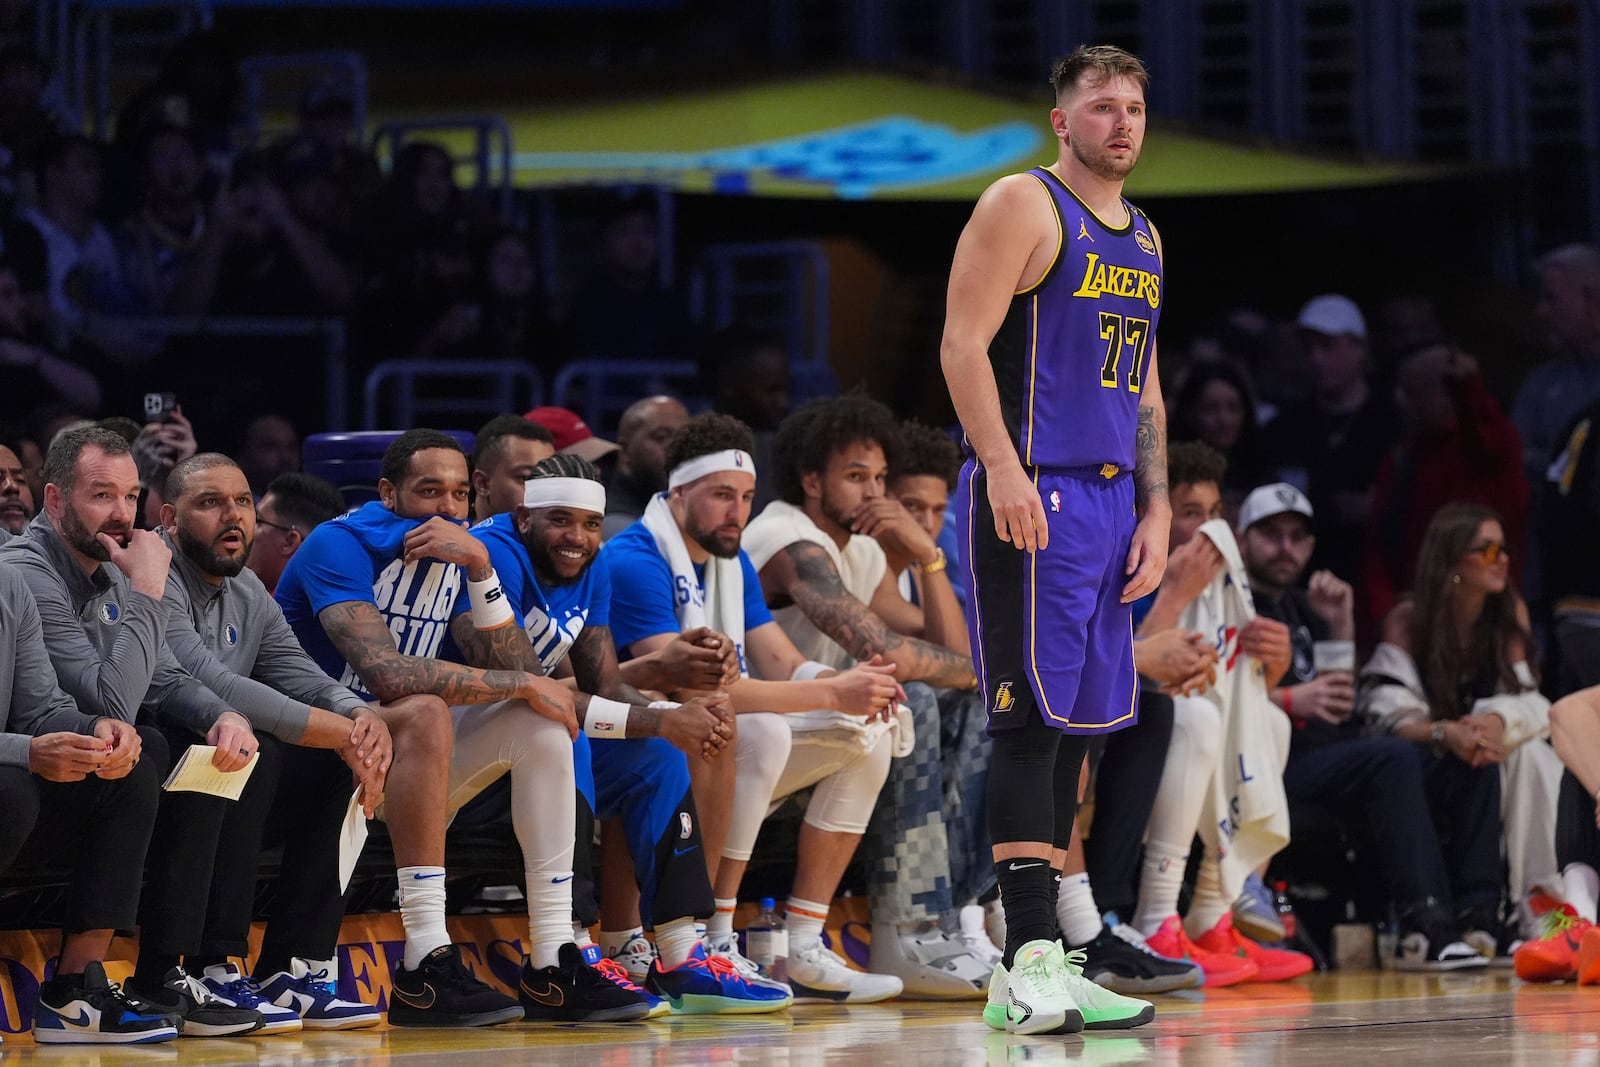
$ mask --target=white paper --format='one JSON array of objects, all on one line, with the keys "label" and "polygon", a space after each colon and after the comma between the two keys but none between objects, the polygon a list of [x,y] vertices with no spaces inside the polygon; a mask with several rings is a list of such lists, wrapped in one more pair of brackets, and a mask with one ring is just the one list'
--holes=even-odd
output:
[{"label": "white paper", "polygon": [[348,889],[354,870],[368,836],[367,818],[360,801],[361,793],[359,787],[352,796],[340,831],[339,850],[339,872],[341,893]]},{"label": "white paper", "polygon": [[259,753],[252,754],[247,764],[240,770],[229,772],[219,771],[212,762],[216,752],[215,746],[192,744],[177,762],[163,785],[163,789],[169,791],[192,791],[221,797],[232,800],[238,800],[259,758]]}]

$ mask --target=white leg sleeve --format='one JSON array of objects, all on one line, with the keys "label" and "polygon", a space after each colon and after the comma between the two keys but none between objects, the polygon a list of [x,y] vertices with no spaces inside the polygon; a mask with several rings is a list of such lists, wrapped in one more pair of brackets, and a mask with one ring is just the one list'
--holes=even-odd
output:
[{"label": "white leg sleeve", "polygon": [[[779,795],[786,795],[813,782],[817,783],[803,820],[819,830],[859,835],[865,832],[889,770],[893,752],[893,734],[885,732],[871,749],[859,749],[854,753],[841,752],[836,745],[807,743],[806,734],[796,733],[789,763],[779,784]],[[831,767],[820,779],[811,775],[816,771]],[[788,785],[792,776],[797,784]],[[798,781],[803,777],[810,777],[809,781]],[[796,764],[812,764],[808,768]]]},{"label": "white leg sleeve", "polygon": [[1148,827],[1145,853],[1135,925],[1140,931],[1151,935],[1168,916],[1175,914],[1185,867],[1207,790],[1210,786],[1221,754],[1221,712],[1209,699],[1176,696],[1173,732]]},{"label": "white leg sleeve", "polygon": [[738,715],[735,757],[735,781],[729,825],[722,855],[738,861],[748,861],[759,833],[759,828],[773,799],[786,795],[775,792],[790,756],[791,730],[781,715],[771,712]]}]

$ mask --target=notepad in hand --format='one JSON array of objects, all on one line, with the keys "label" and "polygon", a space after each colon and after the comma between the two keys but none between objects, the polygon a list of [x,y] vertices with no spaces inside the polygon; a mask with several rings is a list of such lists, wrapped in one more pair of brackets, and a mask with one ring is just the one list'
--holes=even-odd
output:
[{"label": "notepad in hand", "polygon": [[251,755],[247,764],[238,771],[226,772],[218,771],[212,762],[217,751],[214,745],[191,745],[178,761],[163,784],[163,789],[169,791],[191,791],[238,800],[259,758],[259,753]]}]

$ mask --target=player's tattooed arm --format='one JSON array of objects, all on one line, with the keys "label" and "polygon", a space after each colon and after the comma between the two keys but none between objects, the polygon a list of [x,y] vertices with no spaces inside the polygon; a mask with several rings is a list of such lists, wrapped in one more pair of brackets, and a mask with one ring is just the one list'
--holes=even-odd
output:
[{"label": "player's tattooed arm", "polygon": [[845,588],[833,562],[821,546],[801,540],[789,545],[763,568],[763,587],[768,587],[767,574],[772,571],[773,584],[780,585],[813,624],[861,662],[876,655],[898,666],[897,678],[901,681],[922,681],[939,688],[972,689],[977,683],[971,658],[932,643],[900,634],[887,626],[877,614]]},{"label": "player's tattooed arm", "polygon": [[1158,400],[1156,404],[1143,404],[1139,407],[1136,435],[1136,462],[1135,471],[1136,507],[1142,516],[1153,502],[1167,502],[1169,496],[1167,466],[1165,413]]},{"label": "player's tattooed arm", "polygon": [[623,679],[616,655],[613,637],[608,626],[585,626],[567,654],[579,687],[586,692],[638,706],[648,705],[651,701]]},{"label": "player's tattooed arm", "polygon": [[385,702],[416,694],[433,694],[451,705],[465,705],[517,698],[538,704],[536,710],[553,718],[562,718],[560,703],[566,701],[566,718],[571,716],[571,695],[559,693],[560,685],[522,671],[507,669],[480,669],[439,659],[402,655],[378,610],[370,602],[350,601],[328,606],[317,616],[327,636],[374,696]]},{"label": "player's tattooed arm", "polygon": [[513,622],[486,630],[477,629],[470,616],[464,613],[451,622],[451,635],[469,664],[480,669],[512,670],[540,675],[545,673],[524,630]]}]

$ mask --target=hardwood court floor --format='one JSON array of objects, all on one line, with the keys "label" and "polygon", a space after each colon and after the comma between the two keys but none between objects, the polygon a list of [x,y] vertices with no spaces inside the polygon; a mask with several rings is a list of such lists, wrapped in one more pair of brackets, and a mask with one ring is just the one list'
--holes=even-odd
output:
[{"label": "hardwood court floor", "polygon": [[664,1067],[693,1064],[769,1064],[791,1067],[832,1065],[990,1067],[1017,1064],[1273,1064],[1402,1067],[1417,1063],[1493,1063],[1511,1066],[1600,1065],[1600,988],[1523,985],[1504,973],[1436,977],[1354,972],[1293,982],[1159,997],[1156,1022],[1137,1031],[1020,1039],[989,1031],[978,1018],[979,1003],[800,1008],[774,1016],[735,1018],[680,1017],[645,1024],[560,1026],[523,1024],[477,1030],[380,1030],[228,1040],[192,1039],[141,1049],[35,1048],[25,1036],[7,1036],[0,1058],[6,1067],[58,1064],[91,1067],[167,1064],[340,1065],[442,1064],[448,1067],[503,1067],[515,1063],[593,1067]]}]

